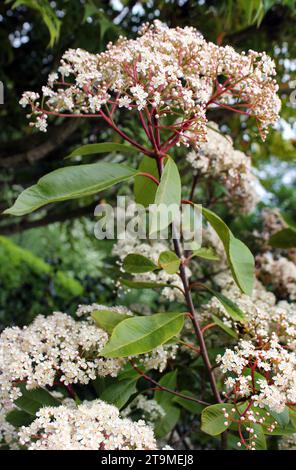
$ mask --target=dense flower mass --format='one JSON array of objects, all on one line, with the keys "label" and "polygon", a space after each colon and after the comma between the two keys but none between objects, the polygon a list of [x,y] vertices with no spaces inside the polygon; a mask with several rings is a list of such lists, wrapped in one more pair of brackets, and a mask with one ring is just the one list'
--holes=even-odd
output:
[{"label": "dense flower mass", "polygon": [[[236,398],[241,397],[246,397],[251,399],[254,405],[262,408],[267,407],[271,410],[279,413],[283,411],[286,405],[296,403],[296,355],[286,350],[280,343],[275,333],[273,333],[269,341],[264,342],[256,347],[251,341],[241,340],[234,350],[226,349],[225,353],[221,356],[217,356],[217,362],[221,364],[222,373],[233,373],[236,377],[228,377],[226,380],[226,386]],[[260,378],[255,377],[255,371],[262,373]]]},{"label": "dense flower mass", "polygon": [[218,127],[215,123],[210,122],[208,128],[207,141],[200,144],[198,150],[191,150],[186,157],[187,160],[201,178],[212,179],[219,181],[225,188],[228,194],[226,195],[225,200],[232,210],[239,208],[246,212],[252,211],[258,202],[258,196],[256,193],[256,185],[259,182],[252,172],[251,167],[251,159],[242,152],[234,149],[230,137],[221,134]]},{"label": "dense flower mass", "polygon": [[141,420],[137,422],[133,422],[127,418],[121,419],[117,408],[100,400],[96,400],[91,402],[84,402],[80,405],[76,407],[75,403],[67,405],[62,405],[58,407],[45,407],[40,409],[36,418],[31,425],[22,428],[19,434],[21,444],[27,446],[29,450],[152,450],[157,449],[156,443],[152,429]]},{"label": "dense flower mass", "polygon": [[[63,56],[58,72],[49,75],[48,84],[42,90],[46,105],[42,108],[39,94],[32,92],[25,92],[20,102],[22,106],[31,105],[33,113],[36,117],[34,125],[42,131],[46,131],[46,119],[49,114],[82,115],[99,115],[112,125],[112,115],[117,108],[136,109],[146,117],[150,116],[159,131],[165,129],[165,123],[161,126],[161,119],[170,114],[176,117],[175,125],[167,127],[174,132],[162,149],[165,153],[170,146],[180,143],[187,145],[203,141],[206,134],[206,108],[219,106],[256,118],[262,137],[266,132],[266,128],[277,120],[280,107],[280,101],[277,95],[278,87],[274,79],[275,71],[275,63],[264,53],[259,53],[251,50],[246,53],[239,53],[229,46],[222,47],[206,41],[194,27],[170,28],[157,20],[152,24],[143,26],[135,41],[120,37],[115,44],[109,43],[106,53],[92,54],[80,49],[70,49]],[[147,123],[144,128],[150,140],[153,139]],[[111,114],[107,111],[106,104],[111,105]]]},{"label": "dense flower mass", "polygon": [[18,384],[23,381],[28,389],[47,386],[53,386],[54,382],[58,381],[66,385],[74,383],[86,384],[98,375],[106,376],[107,375],[116,376],[124,363],[121,359],[106,359],[99,356],[99,351],[101,351],[108,340],[108,336],[105,331],[86,321],[77,322],[67,314],[57,312],[46,318],[41,315],[37,316],[31,325],[23,328],[15,327],[5,329],[1,335],[0,348],[0,402],[2,406],[7,407],[21,394]]},{"label": "dense flower mass", "polygon": [[289,298],[291,300],[296,301],[296,263],[284,256],[274,254],[270,252],[267,252],[257,257],[257,261],[260,266],[260,277],[265,284],[272,284],[274,288],[280,296]]}]

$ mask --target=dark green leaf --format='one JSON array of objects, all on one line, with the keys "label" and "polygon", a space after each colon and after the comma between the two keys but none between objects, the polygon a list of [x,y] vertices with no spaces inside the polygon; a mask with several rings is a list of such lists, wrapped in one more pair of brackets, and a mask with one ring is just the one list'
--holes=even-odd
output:
[{"label": "dark green leaf", "polygon": [[117,381],[111,385],[105,388],[105,389],[100,397],[102,400],[115,406],[120,409],[126,404],[129,399],[137,390],[136,384],[139,374],[136,378],[132,379],[128,379]]},{"label": "dark green leaf", "polygon": [[19,410],[15,409],[11,411],[6,415],[5,420],[12,425],[16,427],[26,426],[30,425],[34,418],[33,416],[22,410]]},{"label": "dark green leaf", "polygon": [[277,248],[284,248],[284,249],[296,247],[296,230],[292,228],[285,228],[281,230],[272,235],[269,240],[269,243],[272,247]]},{"label": "dark green leaf", "polygon": [[238,336],[236,332],[232,329],[224,324],[219,318],[214,315],[212,315],[213,320],[216,325],[218,326],[226,333],[230,336],[236,339],[238,338]]},{"label": "dark green leaf", "polygon": [[201,430],[206,433],[212,436],[218,435],[225,431],[231,424],[230,419],[228,425],[225,425],[226,419],[222,410],[224,407],[229,414],[233,406],[233,405],[229,404],[222,404],[217,404],[206,407],[202,412],[201,419]]},{"label": "dark green leaf", "polygon": [[40,388],[31,390],[26,390],[25,386],[21,386],[22,396],[20,397],[14,402],[17,407],[26,412],[30,414],[35,416],[36,412],[43,406],[58,406],[62,403],[52,396],[49,392],[44,389]]}]

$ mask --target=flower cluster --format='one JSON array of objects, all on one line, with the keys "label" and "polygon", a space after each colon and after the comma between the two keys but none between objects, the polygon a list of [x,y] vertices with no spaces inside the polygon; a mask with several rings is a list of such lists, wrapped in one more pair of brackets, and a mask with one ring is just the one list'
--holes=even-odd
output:
[{"label": "flower cluster", "polygon": [[139,394],[121,413],[121,415],[127,417],[134,413],[141,414],[141,419],[144,419],[146,423],[153,427],[156,425],[159,420],[165,416],[165,412],[163,408],[159,404],[156,400],[147,398],[146,396]]},{"label": "flower cluster", "polygon": [[[110,43],[106,51],[98,54],[92,54],[80,49],[70,49],[64,55],[57,73],[51,74],[48,80],[48,85],[42,88],[45,107],[40,107],[39,95],[26,92],[21,100],[22,105],[31,105],[33,114],[37,116],[36,126],[41,130],[46,130],[46,116],[52,114],[100,116],[110,122],[115,109],[124,108],[131,110],[135,109],[154,122],[158,130],[163,129],[160,125],[161,119],[170,114],[176,117],[175,125],[169,126],[173,133],[163,151],[176,143],[195,144],[203,139],[206,134],[206,111],[209,106],[220,106],[237,112],[255,117],[264,138],[268,126],[277,120],[280,107],[280,101],[277,95],[278,87],[274,79],[275,71],[274,62],[263,52],[258,53],[251,50],[246,53],[238,53],[231,46],[222,47],[206,41],[194,27],[170,28],[156,20],[152,25],[145,24],[134,41],[120,36],[115,44]],[[153,140],[148,127],[144,126],[148,137]],[[106,104],[111,106],[111,115],[107,112]]]},{"label": "flower cluster", "polygon": [[108,341],[108,336],[106,332],[86,321],[77,322],[67,314],[57,312],[47,318],[39,314],[29,326],[21,328],[15,327],[5,329],[1,334],[0,351],[0,402],[2,406],[7,407],[21,394],[18,384],[23,381],[28,389],[49,386],[53,386],[56,381],[66,385],[74,383],[87,384],[90,380],[94,380],[97,375],[105,376],[107,375],[116,376],[124,363],[121,359],[100,358],[99,353]]},{"label": "flower cluster", "polygon": [[198,173],[201,177],[220,181],[227,190],[226,203],[232,208],[239,208],[245,212],[250,212],[255,206],[258,201],[258,197],[256,190],[257,179],[253,174],[251,168],[251,159],[242,152],[234,149],[231,139],[221,134],[218,127],[215,123],[210,122],[206,142],[201,143],[198,149],[190,151],[186,158],[189,163]]},{"label": "flower cluster", "polygon": [[267,341],[262,342],[256,346],[250,341],[244,340],[240,340],[238,344],[233,350],[227,348],[223,355],[218,355],[216,359],[220,365],[222,372],[234,375],[227,378],[225,383],[230,392],[228,396],[232,395],[236,398],[242,397],[250,399],[254,405],[263,408],[267,407],[271,410],[279,413],[282,412],[287,404],[294,404],[296,401],[296,357],[295,353],[287,351],[279,342],[278,338],[275,333],[272,333],[271,338]]},{"label": "flower cluster", "polygon": [[152,429],[141,420],[137,422],[133,422],[127,418],[121,419],[117,408],[100,400],[96,400],[91,402],[83,402],[80,406],[70,405],[63,405],[56,407],[45,407],[40,409],[35,420],[28,427],[22,427],[19,433],[20,444],[27,446],[28,450],[152,450],[157,449],[156,443]]}]

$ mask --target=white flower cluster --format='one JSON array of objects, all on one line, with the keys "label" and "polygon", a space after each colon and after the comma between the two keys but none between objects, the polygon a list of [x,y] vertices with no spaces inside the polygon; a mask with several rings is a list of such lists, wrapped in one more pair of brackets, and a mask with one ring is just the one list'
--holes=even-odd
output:
[{"label": "white flower cluster", "polygon": [[99,353],[108,341],[108,336],[106,332],[96,326],[84,321],[77,322],[67,314],[56,312],[47,318],[39,314],[29,326],[21,328],[17,327],[7,328],[2,332],[0,342],[0,404],[7,408],[21,393],[17,384],[21,382],[25,382],[28,389],[49,386],[53,386],[54,382],[58,381],[66,385],[74,383],[87,384],[90,380],[94,380],[97,375],[105,376],[107,375],[116,376],[124,363],[121,359],[100,358]]},{"label": "white flower cluster", "polygon": [[[255,117],[264,138],[267,126],[274,123],[278,118],[280,103],[277,93],[278,87],[274,79],[275,71],[275,63],[264,53],[258,53],[251,50],[246,53],[238,53],[231,46],[222,47],[206,41],[194,27],[170,28],[156,20],[153,24],[143,26],[137,39],[131,41],[121,36],[115,44],[109,43],[106,53],[92,54],[80,49],[70,49],[64,54],[57,74],[51,74],[48,81],[48,86],[43,89],[46,100],[47,109],[41,109],[37,96],[25,94],[21,101],[22,105],[30,104],[42,121],[46,115],[52,113],[89,114],[101,114],[105,104],[130,109],[136,109],[141,112],[152,109],[154,118],[158,121],[169,113],[183,116],[174,126],[176,142],[182,142],[188,145],[188,138],[193,144],[202,140],[206,132],[206,106],[226,106]],[[225,82],[217,84],[221,76],[225,77]],[[37,123],[44,131],[45,124]]]},{"label": "white flower cluster", "polygon": [[159,403],[155,399],[150,399],[143,395],[139,394],[121,413],[122,416],[127,417],[134,413],[132,412],[141,413],[141,419],[144,419],[146,423],[153,427],[155,426],[160,419],[164,417],[166,413]]},{"label": "white flower cluster", "polygon": [[267,252],[256,257],[256,261],[260,264],[260,277],[265,284],[272,284],[277,293],[281,296],[290,298],[290,300],[296,300],[296,263],[281,255],[275,255],[271,252]]},{"label": "white flower cluster", "polygon": [[[118,263],[122,272],[124,272],[124,269],[122,265],[123,261],[127,255],[131,253],[140,254],[149,258],[157,264],[159,256],[163,251],[170,250],[164,240],[160,241],[143,241],[137,238],[130,238],[132,239],[118,240],[114,246],[112,253],[120,258]],[[178,300],[183,300],[183,295],[179,288],[183,287],[180,277],[176,274],[168,274],[163,270],[156,272],[151,272],[136,274],[133,275],[133,280],[138,281],[147,281],[170,284],[179,287],[164,287],[161,291],[162,298],[170,301],[171,302]],[[186,267],[187,276],[191,277],[191,271]]]},{"label": "white flower cluster", "polygon": [[20,443],[26,446],[30,450],[152,450],[157,449],[155,438],[151,427],[147,426],[144,421],[133,422],[128,419],[124,419],[120,418],[118,409],[100,400],[96,400],[91,402],[84,402],[76,408],[64,405],[57,407],[45,407],[40,409],[37,413],[37,417],[29,426],[21,428],[19,435]]},{"label": "white flower cluster", "polygon": [[256,279],[251,297],[242,293],[236,285],[229,271],[227,271],[214,276],[215,283],[221,288],[221,293],[234,302],[246,315],[242,326],[232,319],[221,303],[214,297],[206,304],[202,308],[202,316],[207,319],[213,313],[219,316],[227,327],[234,328],[239,334],[243,325],[244,331],[244,332],[252,337],[259,338],[269,338],[272,332],[276,332],[281,340],[289,349],[294,350],[296,347],[296,311],[295,304],[284,301],[277,302],[276,296],[271,292],[267,291],[263,285]]},{"label": "white flower cluster", "polygon": [[[233,350],[227,348],[223,355],[218,355],[216,359],[220,366],[223,373],[234,373],[237,377],[228,377],[225,383],[227,387],[235,397],[247,397],[257,406],[261,408],[269,407],[269,409],[279,413],[283,411],[287,404],[296,404],[296,353],[288,351],[281,345],[275,333],[273,332],[269,341],[258,343],[256,347],[251,341],[240,340],[238,344]],[[255,372],[259,372],[262,376],[262,378],[255,377]]]},{"label": "white flower cluster", "polygon": [[133,314],[127,307],[123,306],[115,306],[111,307],[99,304],[94,303],[92,304],[85,305],[83,304],[78,306],[76,313],[77,317],[87,316],[89,317],[93,311],[98,310],[102,310],[109,311],[117,313],[124,315],[133,316]]},{"label": "white flower cluster", "polygon": [[227,204],[231,207],[239,208],[245,212],[250,212],[256,205],[258,201],[258,195],[256,192],[256,184],[259,182],[252,172],[251,165],[251,159],[244,153],[233,148],[233,144],[230,138],[221,134],[217,124],[210,122],[208,127],[207,142],[202,142],[197,150],[193,150],[188,153],[186,159],[192,167],[198,171],[198,173],[206,179],[211,179],[220,181],[226,189],[228,194],[225,198]]}]

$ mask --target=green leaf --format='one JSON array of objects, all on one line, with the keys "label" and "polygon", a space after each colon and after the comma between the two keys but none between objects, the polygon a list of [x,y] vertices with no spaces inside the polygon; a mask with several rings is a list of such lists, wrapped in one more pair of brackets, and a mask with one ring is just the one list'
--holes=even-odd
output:
[{"label": "green leaf", "polygon": [[101,309],[103,310],[96,310],[91,313],[91,316],[98,326],[104,330],[108,333],[111,334],[117,324],[128,318],[130,318],[130,315],[123,314],[113,311],[109,310],[105,310]]},{"label": "green leaf", "polygon": [[[164,391],[155,391],[155,398],[158,403],[164,410],[166,414],[158,422],[155,428],[155,433],[157,438],[161,438],[167,435],[175,426],[178,422],[180,418],[180,412],[179,408],[175,406],[173,401],[174,395]],[[176,370],[166,374],[160,379],[159,383],[163,386],[172,390],[176,390],[177,380],[177,372]]]},{"label": "green leaf", "polygon": [[208,248],[202,247],[197,250],[193,251],[192,255],[195,256],[208,260],[213,261],[219,261],[220,259],[218,255],[216,253],[213,248]]},{"label": "green leaf", "polygon": [[169,208],[174,209],[178,209],[181,201],[181,182],[178,168],[174,161],[170,158],[169,158],[164,168],[161,178],[160,183],[157,188],[155,198],[156,210],[151,213],[151,218],[150,235],[151,235],[168,227],[173,220],[174,216],[174,213],[168,211]]},{"label": "green leaf", "polygon": [[160,254],[158,261],[159,266],[163,269],[169,274],[175,274],[179,269],[181,261],[180,259],[174,252],[170,251],[165,251]]},{"label": "green leaf", "polygon": [[218,326],[226,333],[230,336],[236,339],[238,338],[238,336],[236,332],[232,329],[224,324],[217,316],[213,315],[212,316],[213,320],[216,325]]},{"label": "green leaf", "polygon": [[92,164],[65,167],[54,171],[41,178],[36,185],[30,187],[21,193],[11,208],[5,210],[4,213],[18,216],[30,213],[35,210],[47,204],[60,201],[68,200],[91,195],[110,187],[115,184],[129,179],[137,173],[134,169],[115,163],[96,163]]},{"label": "green leaf", "polygon": [[182,289],[178,286],[173,284],[156,282],[150,281],[135,281],[127,279],[121,278],[119,280],[121,284],[125,285],[127,287],[137,289],[146,289],[159,288],[168,287],[173,288],[177,288],[182,291]]},{"label": "green leaf", "polygon": [[133,317],[125,320],[117,325],[114,329],[111,338],[100,354],[105,357],[126,357],[145,353],[151,351],[179,333],[183,326],[184,320],[184,313],[169,313],[160,313],[149,316],[141,317]]},{"label": "green leaf", "polygon": [[26,412],[22,410],[15,409],[11,411],[5,416],[5,420],[12,425],[18,428],[22,426],[27,426],[31,424],[34,419],[34,417]]},{"label": "green leaf", "polygon": [[234,279],[240,290],[248,295],[251,295],[254,281],[254,258],[248,247],[242,242],[236,238],[234,236],[228,227],[221,218],[208,209],[203,208],[202,210],[203,214],[214,229],[218,235],[224,246],[230,268]]},{"label": "green leaf", "polygon": [[[148,207],[149,205],[154,203],[156,191],[157,191],[157,184],[150,179],[144,176],[135,176],[134,190],[135,202],[144,206],[144,207]],[[156,160],[145,155],[139,166],[139,172],[143,173],[147,173],[153,176],[158,179],[159,176],[157,166]]]},{"label": "green leaf", "polygon": [[245,316],[241,309],[232,301],[222,294],[214,290],[205,284],[201,284],[202,287],[210,292],[218,299],[225,309],[229,315],[233,320],[242,322],[245,317]]},{"label": "green leaf", "polygon": [[[200,415],[204,407],[203,405],[193,401],[187,400],[186,399],[181,397],[176,396],[173,398],[173,402],[176,403],[186,410],[193,414],[195,414]],[[187,390],[183,390],[180,392],[184,395],[195,397],[193,393]]]},{"label": "green leaf", "polygon": [[105,388],[105,389],[99,398],[115,406],[120,409],[124,406],[132,395],[138,391],[136,385],[139,375],[135,378],[131,379],[127,379],[116,382],[109,386]]},{"label": "green leaf", "polygon": [[269,242],[270,245],[275,248],[284,248],[284,249],[296,247],[296,230],[290,227],[289,228],[285,228],[277,232],[270,237]]},{"label": "green leaf", "polygon": [[119,152],[129,153],[134,152],[138,152],[138,150],[134,147],[126,144],[110,142],[103,142],[105,143],[87,144],[82,146],[76,149],[69,154],[65,159],[67,159],[79,156],[84,156],[88,155],[104,153]]},{"label": "green leaf", "polygon": [[165,416],[160,419],[157,423],[155,427],[155,434],[158,439],[160,439],[164,437],[169,433],[170,433],[179,421],[180,419],[180,409],[176,406],[172,404],[167,404],[163,406],[163,408],[165,412]]},{"label": "green leaf", "polygon": [[270,413],[273,417],[278,423],[280,427],[284,428],[289,424],[290,418],[289,413],[289,409],[286,405],[284,409],[281,413],[278,413],[270,409],[269,410]]},{"label": "green leaf", "polygon": [[140,254],[133,254],[131,253],[126,256],[123,262],[123,266],[124,270],[128,273],[144,273],[153,271],[160,268],[152,261],[146,257]]},{"label": "green leaf", "polygon": [[[163,386],[172,390],[175,390],[177,385],[177,370],[174,370],[174,371],[167,373],[160,379],[159,383]],[[165,404],[169,404],[171,403],[173,399],[173,395],[168,392],[157,390],[154,396],[159,405],[164,406]]]},{"label": "green leaf", "polygon": [[254,423],[253,422],[252,427],[254,430],[254,434],[258,435],[257,436],[257,438],[255,440],[255,449],[258,450],[266,450],[267,448],[266,439],[264,433],[263,427],[261,425]]},{"label": "green leaf", "polygon": [[221,403],[223,404],[217,404],[206,407],[202,412],[201,419],[201,430],[209,435],[214,436],[221,434],[223,432],[230,426],[231,422],[229,419],[229,425],[225,425],[226,419],[222,410],[224,407],[229,414],[234,405],[228,404]]},{"label": "green leaf", "polygon": [[44,389],[40,388],[31,390],[26,390],[25,386],[21,386],[22,396],[17,399],[14,403],[17,407],[31,415],[35,416],[37,411],[44,406],[58,406],[62,403],[52,396],[49,392]]}]

